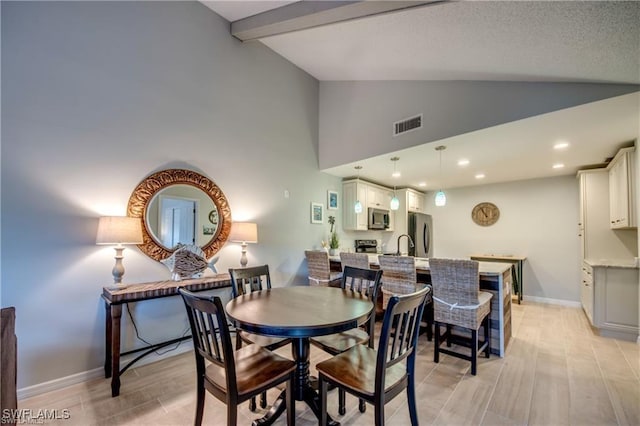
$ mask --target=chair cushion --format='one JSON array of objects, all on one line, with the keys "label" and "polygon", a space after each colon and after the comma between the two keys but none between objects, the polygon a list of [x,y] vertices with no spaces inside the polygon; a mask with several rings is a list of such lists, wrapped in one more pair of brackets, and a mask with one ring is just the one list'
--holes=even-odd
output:
[{"label": "chair cushion", "polygon": [[434,317],[435,321],[459,326],[471,329],[478,330],[483,319],[490,313],[492,293],[479,290],[478,295],[479,304],[475,309],[466,309],[456,308],[452,309],[448,306],[434,299]]},{"label": "chair cushion", "polygon": [[358,344],[367,344],[369,340],[369,336],[367,332],[359,328],[355,328],[347,331],[324,336],[319,336],[311,339],[312,343],[330,354],[335,355],[343,352]]},{"label": "chair cushion", "polygon": [[[348,388],[355,389],[366,395],[373,396],[375,391],[375,377],[377,357],[377,351],[364,345],[357,345],[344,352],[327,360],[317,364],[316,368],[321,375],[335,383]],[[401,362],[390,367],[386,370],[385,381],[385,388],[389,388],[403,379],[406,374],[406,366]]]},{"label": "chair cushion", "polygon": [[[286,376],[295,369],[295,362],[280,356],[257,345],[248,345],[234,352],[235,359],[236,377],[239,396],[254,393],[258,389],[267,383],[273,383]],[[226,392],[226,372],[224,368],[215,364],[211,364],[206,368],[205,377],[210,383]]]},{"label": "chair cushion", "polygon": [[287,344],[290,343],[290,339],[274,337],[265,336],[251,333],[244,331],[239,331],[241,339],[246,343],[251,344],[255,344],[263,347],[270,350],[274,350]]}]

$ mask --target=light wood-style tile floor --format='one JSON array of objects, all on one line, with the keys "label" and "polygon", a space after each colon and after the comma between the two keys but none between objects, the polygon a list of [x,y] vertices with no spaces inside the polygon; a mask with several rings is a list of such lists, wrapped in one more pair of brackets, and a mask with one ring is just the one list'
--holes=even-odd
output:
[{"label": "light wood-style tile floor", "polygon": [[[513,306],[513,336],[505,358],[494,356],[487,360],[481,357],[477,376],[470,376],[469,363],[452,357],[442,356],[439,364],[433,363],[433,344],[422,334],[416,369],[418,373],[417,390],[419,421],[424,425],[640,425],[640,344],[594,336],[581,309],[529,303]],[[122,376],[121,396],[111,398],[109,379],[100,379],[19,401],[19,408],[42,409],[70,409],[71,419],[51,422],[66,425],[193,425],[195,405],[195,370],[192,352],[184,354],[133,369]],[[373,425],[372,406],[363,414],[359,413],[356,399],[347,397],[347,415],[337,416],[337,391],[331,391],[329,403],[329,413],[344,425]],[[386,406],[387,425],[410,425],[404,392]],[[226,407],[208,394],[205,405],[204,425],[226,425]],[[318,424],[311,411],[299,401],[296,406],[297,425],[313,425]],[[249,424],[263,412],[252,413],[244,403],[239,410],[239,424]],[[328,356],[312,347],[312,366]],[[269,401],[273,401],[277,391],[269,391]],[[287,424],[283,415],[276,424]]]}]

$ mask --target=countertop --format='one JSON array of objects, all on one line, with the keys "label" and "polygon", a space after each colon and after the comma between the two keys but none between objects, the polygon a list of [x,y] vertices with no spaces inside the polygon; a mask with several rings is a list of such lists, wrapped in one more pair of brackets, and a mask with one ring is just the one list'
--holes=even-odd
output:
[{"label": "countertop", "polygon": [[[485,262],[479,261],[479,273],[483,275],[501,275],[512,267],[512,264],[508,263],[492,262]],[[415,258],[416,270],[423,271],[429,271],[429,263],[427,258],[419,258]],[[369,258],[369,264],[378,266],[378,254],[368,254]],[[330,256],[330,260],[333,261],[340,262],[340,257],[339,256]]]},{"label": "countertop", "polygon": [[585,259],[584,262],[593,267],[618,268],[635,269],[639,268],[634,259]]}]

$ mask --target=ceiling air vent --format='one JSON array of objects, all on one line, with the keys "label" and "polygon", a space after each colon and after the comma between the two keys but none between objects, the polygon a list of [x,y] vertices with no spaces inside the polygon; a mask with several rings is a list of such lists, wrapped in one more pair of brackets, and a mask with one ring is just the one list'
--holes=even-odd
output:
[{"label": "ceiling air vent", "polygon": [[423,115],[419,113],[419,115],[398,121],[393,124],[393,136],[395,136],[421,128],[422,128],[422,121]]}]

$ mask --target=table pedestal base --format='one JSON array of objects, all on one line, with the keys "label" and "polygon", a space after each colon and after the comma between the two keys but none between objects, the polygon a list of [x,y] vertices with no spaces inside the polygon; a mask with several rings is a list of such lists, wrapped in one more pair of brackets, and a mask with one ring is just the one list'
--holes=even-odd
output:
[{"label": "table pedestal base", "polygon": [[[295,378],[296,386],[293,393],[296,401],[304,401],[311,409],[317,418],[320,419],[320,403],[315,381],[310,378],[309,373],[309,359],[310,343],[309,338],[294,338],[292,344],[292,353],[297,366]],[[286,410],[285,391],[283,391],[276,400],[264,417],[254,420],[251,426],[265,426],[273,424],[278,417]],[[327,426],[340,426],[339,422],[335,421],[328,415]]]}]

